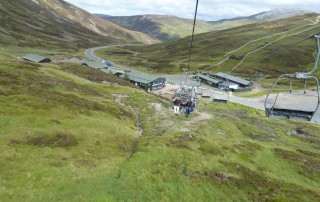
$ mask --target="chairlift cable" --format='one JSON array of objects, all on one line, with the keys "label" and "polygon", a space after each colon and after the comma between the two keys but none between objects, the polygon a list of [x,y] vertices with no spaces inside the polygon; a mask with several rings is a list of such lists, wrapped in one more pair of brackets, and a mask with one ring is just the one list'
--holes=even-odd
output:
[{"label": "chairlift cable", "polygon": [[281,52],[291,48],[307,40],[313,36],[315,35],[319,35],[320,33],[316,33],[316,34],[309,35],[309,36],[299,41],[292,44],[286,46],[286,47],[279,50],[258,60],[250,63],[250,64],[259,62],[263,60],[271,57]]},{"label": "chairlift cable", "polygon": [[198,8],[198,0],[196,2],[195,14],[194,17],[193,28],[191,38],[191,42],[190,46],[189,55],[187,69],[189,69],[191,57],[192,55],[192,51],[193,45],[194,35],[196,23],[197,12]]},{"label": "chairlift cable", "polygon": [[[311,28],[310,28],[306,30],[298,32],[297,33],[291,34],[288,36],[282,37],[272,41],[259,48],[252,51],[244,55],[243,59],[235,66],[228,72],[230,73],[240,66],[245,60],[248,56],[265,48],[268,46],[270,46],[274,43],[283,39],[293,36],[300,34],[303,32],[309,31],[310,29],[314,29],[315,27]],[[316,27],[320,27],[320,25],[318,26]]]}]

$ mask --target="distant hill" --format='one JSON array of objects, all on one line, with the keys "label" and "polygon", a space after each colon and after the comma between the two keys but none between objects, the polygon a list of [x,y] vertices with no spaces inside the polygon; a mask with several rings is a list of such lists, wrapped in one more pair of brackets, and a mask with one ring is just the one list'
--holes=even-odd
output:
[{"label": "distant hill", "polygon": [[314,12],[310,11],[301,10],[287,9],[274,9],[269,11],[263,12],[249,16],[245,17],[240,17],[229,19],[224,19],[217,21],[211,21],[209,22],[216,25],[219,24],[235,22],[243,22],[243,24],[248,24],[262,22],[275,20],[293,17],[298,16],[302,16],[308,14],[315,14]]},{"label": "distant hill", "polygon": [[302,16],[311,13],[315,13],[311,11],[302,10],[286,9],[275,9],[270,11],[264,12],[250,16],[248,18],[257,22],[261,22],[273,20],[288,18],[298,16]]},{"label": "distant hill", "polygon": [[[181,18],[175,16],[163,15],[148,15],[126,16],[119,17],[96,14],[97,16],[102,18],[113,22],[125,28],[145,33],[149,35],[162,41],[167,41],[174,40],[188,36],[192,33],[193,20],[189,19]],[[205,21],[198,20],[197,22],[196,33],[201,33],[208,32],[213,30],[213,26],[209,23]]]},{"label": "distant hill", "polygon": [[156,41],[152,39],[148,36],[142,33],[128,30],[108,21],[103,20],[85,11],[62,0],[17,0],[13,1],[7,0],[1,0],[0,9],[0,43],[5,44],[34,47],[34,46],[53,47],[62,47],[76,49],[91,46],[103,44],[132,43],[152,43]]},{"label": "distant hill", "polygon": [[228,19],[224,19],[216,21],[209,21],[211,25],[215,27],[215,30],[219,30],[224,29],[240,26],[248,24],[257,23],[287,18],[298,16],[302,16],[310,13],[314,13],[314,12],[302,10],[284,9],[275,9],[269,11],[263,12],[249,16],[244,17],[240,17]]},{"label": "distant hill", "polygon": [[[257,61],[312,34],[320,32],[320,23],[314,24],[304,19],[314,20],[319,14],[306,14],[308,15],[299,16],[283,19],[245,25],[228,29],[214,31],[196,35],[194,39],[191,62],[189,70],[205,69],[211,66],[210,70],[214,72],[222,71],[228,72],[241,62],[243,62],[233,72],[247,76],[254,75],[255,71],[259,71],[269,75],[276,75],[298,71],[307,70],[314,63],[315,43],[311,39],[290,49],[277,54],[272,57],[259,62]],[[107,57],[114,62],[131,67],[144,68],[150,68],[157,72],[164,73],[181,73],[183,68],[187,67],[190,42],[190,36],[176,41],[146,46],[130,46],[113,48],[97,51],[101,58]],[[134,53],[135,59],[131,60]],[[129,53],[124,56],[123,52]]]},{"label": "distant hill", "polygon": [[[166,41],[175,40],[191,35],[193,23],[193,19],[189,19],[181,18],[175,16],[163,15],[148,15],[126,16],[114,16],[99,14],[94,14],[99,17],[110,21],[118,25],[128,29],[137,31],[145,33],[152,37],[156,38],[162,41]],[[277,9],[261,13],[246,17],[235,18],[231,19],[225,19],[217,21],[209,21],[197,20],[196,29],[197,34],[218,30],[226,29],[254,23],[297,16],[306,14],[312,12],[306,11],[295,10],[285,9]]]}]

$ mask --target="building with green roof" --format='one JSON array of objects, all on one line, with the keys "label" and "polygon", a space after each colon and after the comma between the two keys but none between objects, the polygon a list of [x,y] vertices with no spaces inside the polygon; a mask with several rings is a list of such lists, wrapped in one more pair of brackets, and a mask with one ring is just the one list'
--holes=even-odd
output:
[{"label": "building with green roof", "polygon": [[196,76],[202,81],[200,82],[202,82],[214,87],[218,87],[220,82],[221,84],[223,81],[211,78],[211,77],[204,75],[200,74]]},{"label": "building with green roof", "polygon": [[42,63],[47,63],[51,62],[51,59],[49,58],[47,58],[43,56],[35,54],[29,54],[22,57],[25,60],[33,62]]},{"label": "building with green roof", "polygon": [[141,72],[140,71],[130,70],[121,75],[120,77],[129,80],[136,85],[141,87],[147,91],[151,91],[163,88],[165,86],[166,78],[152,75]]}]

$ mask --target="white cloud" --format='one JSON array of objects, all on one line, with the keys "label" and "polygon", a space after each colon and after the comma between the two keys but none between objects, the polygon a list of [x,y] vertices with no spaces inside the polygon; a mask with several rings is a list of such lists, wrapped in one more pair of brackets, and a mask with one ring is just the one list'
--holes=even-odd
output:
[{"label": "white cloud", "polygon": [[[67,0],[66,1],[78,6],[92,13],[98,13],[116,16],[123,16],[147,14],[154,14],[173,15],[186,18],[193,18],[196,0],[136,0],[134,1],[122,0]],[[261,12],[277,8],[291,8],[303,10],[308,10],[316,12],[320,12],[320,5],[319,0],[241,0],[199,0],[198,16],[200,19],[211,20],[216,20],[225,18],[229,18],[252,15]]]}]

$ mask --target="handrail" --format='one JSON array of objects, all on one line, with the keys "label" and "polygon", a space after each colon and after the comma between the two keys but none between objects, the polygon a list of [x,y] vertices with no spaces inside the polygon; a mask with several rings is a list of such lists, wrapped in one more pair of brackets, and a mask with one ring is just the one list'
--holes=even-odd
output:
[{"label": "handrail", "polygon": [[266,110],[267,106],[267,102],[268,98],[273,91],[274,91],[275,87],[278,83],[280,81],[284,79],[284,77],[289,77],[293,75],[291,74],[284,74],[280,76],[273,85],[266,97],[265,100],[264,105]]}]

